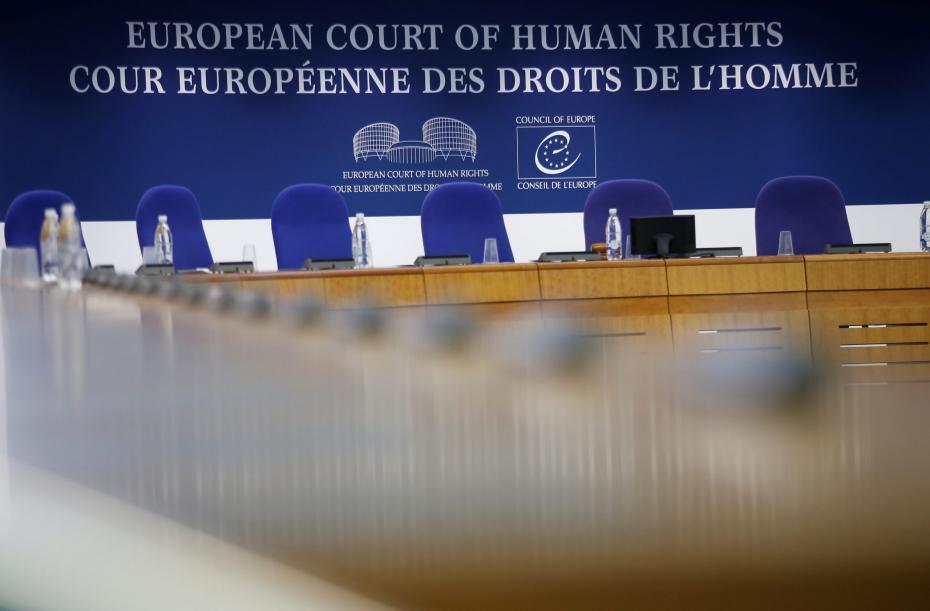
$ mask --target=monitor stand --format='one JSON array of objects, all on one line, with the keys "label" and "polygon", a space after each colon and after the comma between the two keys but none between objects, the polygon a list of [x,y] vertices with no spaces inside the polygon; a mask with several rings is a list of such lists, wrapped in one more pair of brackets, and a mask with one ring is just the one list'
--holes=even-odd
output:
[{"label": "monitor stand", "polygon": [[673,234],[664,233],[654,235],[654,240],[656,244],[656,253],[659,258],[666,259],[670,257],[670,245],[673,238]]}]

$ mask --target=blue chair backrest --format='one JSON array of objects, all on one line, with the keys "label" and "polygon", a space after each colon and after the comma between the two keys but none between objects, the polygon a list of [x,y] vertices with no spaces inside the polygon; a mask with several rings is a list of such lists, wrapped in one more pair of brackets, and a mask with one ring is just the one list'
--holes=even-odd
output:
[{"label": "blue chair backrest", "polygon": [[138,205],[136,213],[136,228],[140,249],[153,245],[158,215],[167,215],[173,239],[173,247],[174,265],[177,270],[185,270],[197,268],[208,268],[214,263],[204,230],[200,207],[193,193],[189,189],[179,186],[164,185],[151,188],[144,193]]},{"label": "blue chair backrest", "polygon": [[44,211],[48,208],[54,208],[61,217],[60,204],[73,201],[66,194],[52,190],[33,190],[21,194],[14,199],[7,211],[4,223],[4,234],[6,246],[12,248],[34,248],[41,262],[40,247],[40,234],[44,219]]},{"label": "blue chair backrest", "polygon": [[500,262],[513,262],[514,258],[504,222],[501,203],[496,194],[485,186],[477,183],[460,182],[443,184],[435,188],[425,197],[421,210],[421,230],[426,256],[436,256],[468,254],[474,263],[482,263],[485,238],[496,238]]},{"label": "blue chair backrest", "polygon": [[609,180],[599,184],[589,194],[584,207],[584,228],[586,249],[590,249],[592,244],[606,242],[606,224],[609,214],[609,209],[616,207],[625,240],[629,230],[631,217],[670,216],[674,213],[669,195],[662,187],[652,181],[632,179]]},{"label": "blue chair backrest", "polygon": [[777,255],[780,230],[791,230],[794,254],[823,254],[825,245],[851,243],[852,239],[843,196],[838,187],[826,178],[811,176],[794,176],[774,179],[763,187],[756,200],[755,219],[757,255]]},{"label": "blue chair backrest", "polygon": [[271,224],[273,240],[279,269],[301,269],[306,259],[348,259],[352,257],[352,234],[349,224],[349,212],[344,198],[329,186],[318,184],[298,184],[285,188],[274,200],[271,212]]}]

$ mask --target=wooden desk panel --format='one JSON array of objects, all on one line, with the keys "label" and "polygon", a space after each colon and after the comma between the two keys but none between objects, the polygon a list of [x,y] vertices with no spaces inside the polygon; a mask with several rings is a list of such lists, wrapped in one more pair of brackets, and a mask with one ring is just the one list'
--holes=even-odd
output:
[{"label": "wooden desk panel", "polygon": [[812,340],[815,359],[831,371],[851,381],[867,382],[888,381],[930,381],[930,290],[894,290],[890,291],[856,291],[812,292],[808,297],[810,312]]},{"label": "wooden desk panel", "polygon": [[509,333],[517,331],[532,332],[537,329],[541,322],[540,301],[526,301],[524,302],[501,302],[472,304],[430,305],[423,308],[423,314],[427,317],[450,314],[463,316],[475,322],[475,328],[480,329],[485,338],[500,338],[501,333]]},{"label": "wooden desk panel", "polygon": [[881,254],[849,255],[817,255],[805,257],[808,287],[808,291],[910,289],[921,289],[930,288],[930,253],[885,253]]},{"label": "wooden desk panel", "polygon": [[853,385],[862,384],[876,385],[885,384],[930,384],[930,362],[921,362],[916,364],[893,362],[886,364],[872,364],[861,366],[844,366],[839,371],[840,378],[844,383]]},{"label": "wooden desk panel", "polygon": [[536,301],[540,299],[538,272],[535,264],[502,264],[498,265],[474,265],[424,268],[423,273],[426,296],[426,303],[433,305],[452,304]]},{"label": "wooden desk panel", "polygon": [[809,358],[810,352],[810,333],[805,293],[801,292],[790,293],[749,295],[676,297],[668,298],[673,335],[676,351],[708,355],[739,352],[747,354],[786,351]]},{"label": "wooden desk panel", "polygon": [[670,295],[699,295],[798,292],[807,290],[803,257],[752,257],[733,259],[680,259],[667,261],[668,285]]},{"label": "wooden desk panel", "polygon": [[241,273],[229,274],[198,274],[180,275],[175,277],[186,282],[201,283],[245,290],[266,292],[272,295],[283,298],[312,297],[324,303],[326,298],[322,272],[302,271],[283,271],[276,272]]},{"label": "wooden desk panel", "polygon": [[442,312],[462,314],[467,317],[480,318],[482,323],[486,320],[496,320],[520,317],[530,317],[538,322],[540,315],[540,302],[530,301],[528,302],[501,302],[436,305],[427,306],[424,311],[428,313],[437,313]]},{"label": "wooden desk panel", "polygon": [[327,305],[331,307],[350,307],[367,304],[388,307],[425,305],[426,299],[422,270],[418,268],[397,268],[391,269],[353,270],[320,272],[324,280]]},{"label": "wooden desk panel", "polygon": [[634,297],[665,296],[668,292],[668,288],[664,262],[657,260],[645,261],[552,263],[538,264],[541,299],[548,300]]},{"label": "wooden desk panel", "polygon": [[639,298],[551,301],[543,301],[542,314],[544,321],[550,324],[566,323],[576,325],[582,333],[603,341],[607,349],[649,349],[672,350],[672,340],[667,297],[644,297]]}]

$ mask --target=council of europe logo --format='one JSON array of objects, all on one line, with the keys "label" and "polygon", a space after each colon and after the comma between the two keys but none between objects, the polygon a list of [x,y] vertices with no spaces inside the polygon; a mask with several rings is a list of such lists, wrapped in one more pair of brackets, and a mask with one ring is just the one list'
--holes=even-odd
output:
[{"label": "council of europe logo", "polygon": [[405,165],[423,164],[435,161],[439,157],[446,161],[451,157],[474,161],[477,153],[477,141],[475,131],[464,122],[450,117],[435,117],[426,121],[422,126],[422,140],[401,140],[399,130],[394,124],[383,122],[369,124],[358,130],[353,137],[353,152],[356,162],[374,159]]},{"label": "council of europe logo", "polygon": [[596,178],[596,138],[594,126],[517,126],[517,145],[518,179]]}]

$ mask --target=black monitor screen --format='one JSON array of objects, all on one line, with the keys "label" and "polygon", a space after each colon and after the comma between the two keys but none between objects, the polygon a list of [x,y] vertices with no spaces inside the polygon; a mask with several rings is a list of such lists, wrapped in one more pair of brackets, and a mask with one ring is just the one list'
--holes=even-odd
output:
[{"label": "black monitor screen", "polygon": [[664,258],[674,255],[683,255],[692,253],[696,250],[695,229],[695,217],[691,215],[680,215],[678,216],[646,217],[634,217],[630,219],[631,253],[638,255],[656,255]]}]

